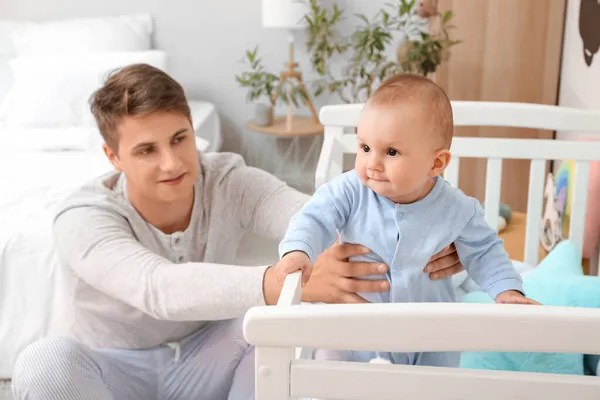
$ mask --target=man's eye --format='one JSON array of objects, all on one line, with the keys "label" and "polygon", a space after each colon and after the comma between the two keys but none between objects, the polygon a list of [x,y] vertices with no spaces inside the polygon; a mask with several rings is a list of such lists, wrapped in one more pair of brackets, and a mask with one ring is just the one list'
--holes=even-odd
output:
[{"label": "man's eye", "polygon": [[394,156],[398,155],[398,154],[397,150],[393,149],[389,149],[388,151],[388,155],[393,157]]}]

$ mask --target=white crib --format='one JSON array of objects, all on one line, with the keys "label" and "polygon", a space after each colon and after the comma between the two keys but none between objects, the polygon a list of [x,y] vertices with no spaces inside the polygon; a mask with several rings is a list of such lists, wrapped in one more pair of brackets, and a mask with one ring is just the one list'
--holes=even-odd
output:
[{"label": "white crib", "polygon": [[[600,398],[600,381],[597,377],[411,366],[353,363],[310,360],[306,352],[300,355],[298,349],[325,348],[344,350],[402,351],[518,351],[600,354],[600,310],[592,309],[484,304],[420,304],[300,305],[301,292],[299,274],[288,276],[277,307],[255,307],[246,314],[244,329],[246,340],[256,346],[256,400],[275,400],[305,398],[321,398],[331,400],[442,399],[542,399],[547,400],[571,398],[579,400]],[[569,239],[582,250],[589,162],[600,159],[600,143],[545,140],[474,138],[455,137],[452,146],[453,159],[444,176],[452,185],[458,185],[460,158],[487,158],[485,201],[486,221],[495,227],[499,212],[502,159],[531,159],[525,246],[525,263],[537,265],[543,195],[547,160],[576,160]],[[600,112],[570,109],[564,107],[514,103],[471,102],[452,102],[456,126],[505,126],[554,130],[600,132]],[[319,115],[326,130],[316,174],[317,187],[342,172],[344,154],[356,152],[356,136],[344,132],[344,128],[356,126],[363,104],[324,106]]]}]

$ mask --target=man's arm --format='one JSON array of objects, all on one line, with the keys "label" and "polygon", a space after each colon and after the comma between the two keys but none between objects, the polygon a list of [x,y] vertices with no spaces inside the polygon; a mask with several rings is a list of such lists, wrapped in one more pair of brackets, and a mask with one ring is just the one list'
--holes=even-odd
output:
[{"label": "man's arm", "polygon": [[217,320],[239,317],[251,307],[265,304],[263,292],[263,277],[266,267],[245,267],[192,262],[180,264],[173,263],[142,246],[136,239],[128,223],[122,216],[97,207],[80,207],[67,210],[56,218],[54,225],[54,239],[59,256],[73,271],[80,278],[105,294],[122,301],[158,319],[175,320]]},{"label": "man's arm", "polygon": [[287,230],[291,217],[297,213],[311,197],[296,190],[267,172],[257,168],[242,165],[231,170],[227,176],[227,198],[234,203],[234,209],[240,213],[242,228],[272,239],[281,240]]},{"label": "man's arm", "polygon": [[521,277],[514,267],[503,245],[503,241],[499,238],[496,231],[489,226],[485,220],[484,211],[478,201],[473,198],[474,214],[460,235],[454,243],[461,261],[468,273],[478,285],[494,299],[499,293],[509,290],[513,290],[524,293]]}]

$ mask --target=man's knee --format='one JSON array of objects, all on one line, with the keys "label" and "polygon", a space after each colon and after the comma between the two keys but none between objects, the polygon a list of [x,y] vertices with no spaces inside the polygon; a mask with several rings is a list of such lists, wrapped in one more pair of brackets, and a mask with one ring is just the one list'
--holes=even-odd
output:
[{"label": "man's knee", "polygon": [[48,337],[33,343],[24,349],[17,358],[14,368],[13,377],[13,391],[16,399],[33,398],[59,398],[55,395],[63,394],[66,389],[73,386],[77,377],[82,373],[81,369],[90,366],[88,350],[85,346],[71,339],[58,337]]}]

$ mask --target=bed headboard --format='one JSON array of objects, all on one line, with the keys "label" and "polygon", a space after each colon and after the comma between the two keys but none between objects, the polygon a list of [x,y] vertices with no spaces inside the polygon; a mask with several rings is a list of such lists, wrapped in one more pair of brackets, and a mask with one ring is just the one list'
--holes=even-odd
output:
[{"label": "bed headboard", "polygon": [[[246,314],[244,328],[245,339],[256,348],[256,400],[273,400],[304,398],[371,400],[395,399],[399,394],[410,399],[474,399],[503,400],[516,398],[573,399],[597,399],[600,395],[600,380],[596,377],[516,372],[322,361],[298,358],[296,349],[326,348],[342,350],[401,351],[469,351],[552,352],[600,354],[600,310],[595,309],[462,303],[299,305],[301,296],[300,272],[287,277],[278,305],[274,307],[255,307]],[[485,200],[486,220],[495,227],[499,206],[502,159],[518,158],[531,160],[527,228],[526,261],[536,263],[542,207],[546,160],[575,159],[573,210],[570,223],[570,238],[581,250],[590,161],[600,160],[600,143],[518,139],[453,138],[453,161],[444,176],[452,185],[457,185],[460,159],[468,157],[487,158],[487,170]],[[600,132],[600,112],[570,109],[562,107],[513,103],[452,102],[456,125],[525,127],[543,129]],[[356,152],[356,136],[344,132],[344,128],[356,126],[362,104],[322,107],[320,118],[325,127],[325,135],[316,175],[316,186],[343,172],[343,154]],[[519,325],[518,340],[514,336],[514,325]],[[378,329],[367,329],[375,323]]]}]

